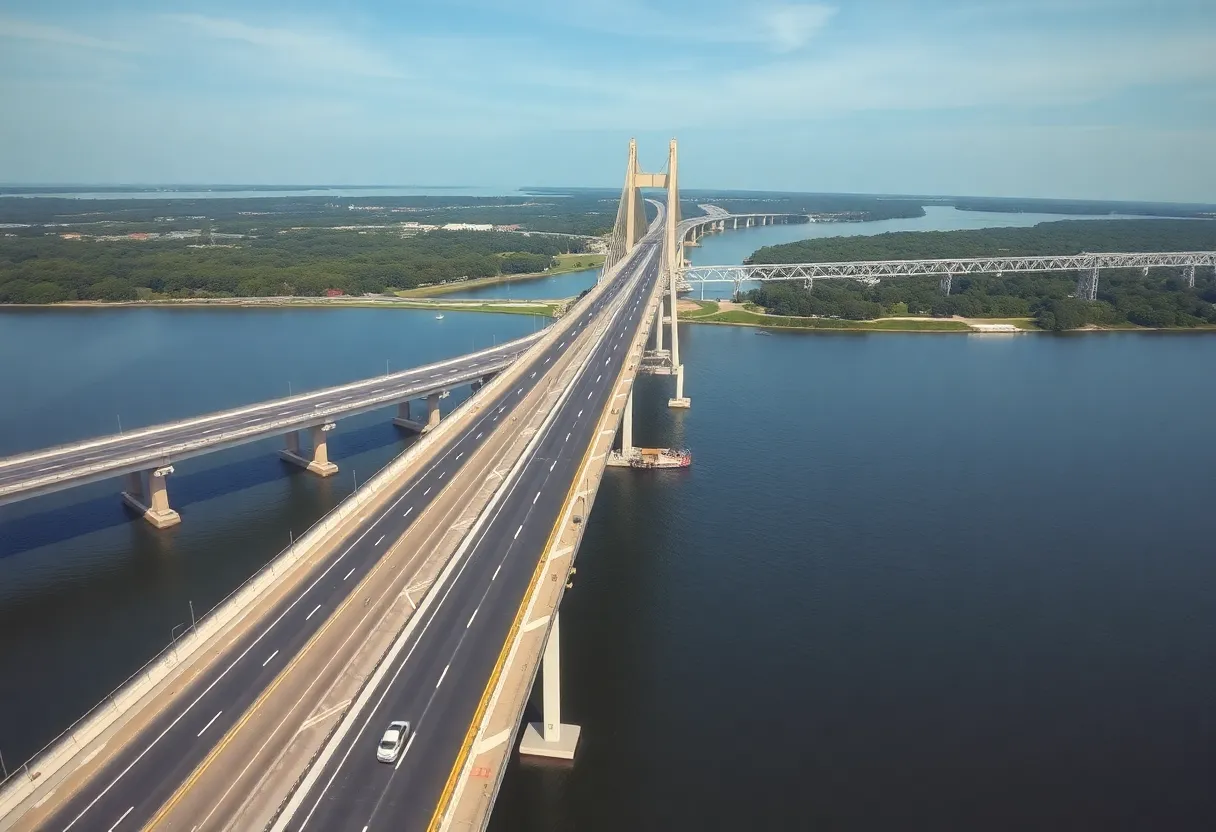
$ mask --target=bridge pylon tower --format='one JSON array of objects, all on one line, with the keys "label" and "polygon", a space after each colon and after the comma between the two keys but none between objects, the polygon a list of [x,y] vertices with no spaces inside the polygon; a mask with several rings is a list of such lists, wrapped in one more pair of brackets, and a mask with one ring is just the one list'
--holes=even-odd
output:
[{"label": "bridge pylon tower", "polygon": [[[676,382],[675,396],[669,400],[669,407],[688,408],[691,400],[684,395],[684,368],[680,359],[678,321],[678,297],[679,272],[683,264],[683,241],[679,233],[680,215],[680,202],[678,182],[678,142],[673,137],[670,141],[667,169],[665,173],[648,173],[641,170],[638,161],[636,139],[630,139],[625,182],[619,203],[617,215],[600,279],[615,265],[624,259],[646,232],[648,225],[641,191],[645,188],[663,188],[666,192],[666,209],[661,266],[661,284],[667,288],[658,299],[655,326],[655,356],[665,359]],[[670,350],[664,350],[663,322],[665,318],[669,321],[668,340]],[[669,314],[664,314],[664,293]]]}]

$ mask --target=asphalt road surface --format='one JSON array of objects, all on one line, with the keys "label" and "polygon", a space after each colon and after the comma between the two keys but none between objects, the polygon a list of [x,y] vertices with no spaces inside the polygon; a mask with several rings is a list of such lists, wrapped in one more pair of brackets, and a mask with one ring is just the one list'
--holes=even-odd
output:
[{"label": "asphalt road surface", "polygon": [[[212,664],[179,698],[46,820],[44,829],[110,832],[141,829],[298,652],[413,521],[530,388],[545,380],[545,373],[523,374],[513,389],[504,389],[462,430],[453,435],[428,467],[404,481],[382,509],[368,516],[350,538],[313,571],[303,589],[283,602]],[[533,564],[567,489],[559,483],[572,477],[610,378],[614,377],[628,348],[613,350],[613,344],[629,342],[614,336],[599,348],[608,351],[609,362],[599,359],[601,380],[569,400],[585,411],[585,417],[558,420],[570,431],[548,436],[539,455],[563,462],[553,470],[540,470],[535,460],[528,466],[511,499],[501,502],[500,518],[527,517],[528,534],[498,540],[504,520],[492,524],[493,534],[483,538],[461,572],[455,599],[437,607],[443,618],[427,628],[425,644],[408,679],[418,683],[422,670],[498,653],[505,631],[501,614],[518,601],[523,588],[518,581],[529,558]],[[434,753],[427,765],[400,768],[401,783],[429,767],[445,779],[457,746],[436,740],[451,738],[458,745],[489,671],[477,663],[450,670],[443,704],[469,703],[471,710],[422,709],[408,716],[424,731],[407,758],[415,763]],[[496,556],[496,544],[506,544],[515,557],[496,585],[511,590],[485,610],[483,636],[473,640],[478,648],[457,655],[448,642],[464,632],[464,621],[455,629],[452,616],[477,598],[472,578],[491,580],[483,565]],[[534,359],[540,369],[551,362],[619,292],[631,275],[626,267],[593,306],[572,309],[574,323],[567,338]],[[437,790],[420,791],[417,816],[429,816]],[[329,799],[356,800],[353,794],[341,789],[326,792]],[[365,750],[371,760],[382,726],[376,721],[376,737]],[[659,257],[654,258],[647,284],[653,285]],[[522,490],[528,490],[526,512],[519,514]],[[407,686],[411,691],[435,684],[429,681]],[[392,772],[391,767],[373,769],[380,778]],[[636,321],[638,304],[631,300],[631,321]],[[544,499],[531,504],[532,494],[544,491]],[[362,828],[344,821],[334,828]],[[310,828],[326,829],[330,826],[312,822]],[[617,325],[624,334],[626,321]]]},{"label": "asphalt road surface", "polygon": [[[403,657],[340,746],[288,826],[293,831],[425,830],[432,818],[488,680],[551,534],[622,366],[660,268],[659,244],[643,242],[634,253],[635,262],[645,264],[646,275],[617,314],[557,415],[544,432],[536,450],[478,534],[465,559],[412,635]],[[385,728],[394,720],[409,720],[414,732],[395,765],[376,762],[376,746]]]}]

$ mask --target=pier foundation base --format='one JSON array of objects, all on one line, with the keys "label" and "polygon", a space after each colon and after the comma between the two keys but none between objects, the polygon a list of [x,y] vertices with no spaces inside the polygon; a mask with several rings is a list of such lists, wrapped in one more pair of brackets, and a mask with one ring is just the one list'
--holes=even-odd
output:
[{"label": "pier foundation base", "polygon": [[322,477],[328,477],[338,472],[338,466],[328,460],[326,434],[336,426],[333,422],[312,427],[313,454],[311,458],[305,456],[300,447],[298,430],[286,434],[287,447],[279,452],[280,458]]},{"label": "pier foundation base", "polygon": [[136,472],[128,475],[128,489],[122,492],[122,498],[124,503],[142,516],[144,520],[159,529],[165,528],[179,524],[181,520],[179,513],[172,509],[169,504],[165,478],[174,471],[173,465],[143,472]]},{"label": "pier foundation base", "polygon": [[559,613],[554,611],[552,624],[545,647],[542,666],[543,723],[529,723],[525,728],[519,747],[521,754],[570,760],[574,758],[581,731],[581,726],[562,723],[560,717],[560,652]]}]

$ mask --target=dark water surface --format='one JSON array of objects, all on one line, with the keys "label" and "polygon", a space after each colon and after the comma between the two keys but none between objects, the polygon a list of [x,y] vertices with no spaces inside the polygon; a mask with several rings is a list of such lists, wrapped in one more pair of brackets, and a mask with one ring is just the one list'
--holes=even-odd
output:
[{"label": "dark water surface", "polygon": [[[682,326],[691,411],[669,411],[670,378],[642,378],[636,403],[638,443],[691,447],[695,465],[684,472],[609,471],[590,519],[575,584],[563,607],[563,715],[584,728],[573,765],[512,764],[492,824],[493,830],[764,829],[1206,829],[1216,827],[1216,554],[1210,508],[1216,495],[1208,422],[1216,407],[1216,338],[1199,335],[1104,334],[1087,336],[780,333],[761,338],[748,328]],[[26,757],[168,641],[173,626],[219,599],[342,496],[405,446],[384,412],[341,422],[330,443],[342,473],[326,481],[283,468],[272,441],[184,462],[168,484],[183,525],[164,533],[126,519],[111,482],[0,508],[0,751],[7,761]],[[120,410],[124,428],[287,392],[368,375],[466,350],[531,330],[529,318],[360,309],[267,311],[155,310],[0,315],[0,454],[109,430]]]},{"label": "dark water surface", "polygon": [[669,380],[649,378],[638,388],[636,442],[690,445],[696,461],[688,472],[610,471],[591,516],[575,582],[563,605],[563,718],[584,728],[573,766],[512,764],[492,824],[493,830],[760,829],[1216,829],[1216,548],[1211,520],[1216,452],[1204,439],[1216,391],[1203,381],[1216,361],[1216,338],[1124,335],[1066,337],[779,333],[763,338],[746,329],[702,326],[682,328],[691,411],[668,411]]}]

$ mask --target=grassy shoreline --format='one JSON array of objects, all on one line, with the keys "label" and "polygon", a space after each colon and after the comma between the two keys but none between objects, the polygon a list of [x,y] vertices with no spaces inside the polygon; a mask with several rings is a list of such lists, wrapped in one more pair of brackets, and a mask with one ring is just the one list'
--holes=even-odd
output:
[{"label": "grassy shoreline", "polygon": [[[709,301],[691,301],[701,308],[680,312],[680,320],[692,323],[812,332],[893,332],[978,333],[970,324],[1010,324],[1018,328],[1017,334],[1043,332],[1032,318],[951,319],[906,317],[881,318],[867,321],[780,316],[735,308],[722,311],[720,303]],[[1216,332],[1216,326],[1150,328],[1131,325],[1091,326],[1067,332],[1074,333],[1115,332]]]},{"label": "grassy shoreline", "polygon": [[510,302],[495,299],[439,302],[414,300],[362,298],[316,298],[312,297],[290,298],[215,298],[161,299],[138,301],[71,301],[48,304],[0,304],[0,310],[43,309],[160,308],[217,308],[240,309],[263,308],[277,309],[292,308],[376,308],[409,309],[427,311],[454,311],[536,315],[553,317],[564,304],[529,301]]},{"label": "grassy shoreline", "polygon": [[604,260],[604,255],[586,254],[564,254],[555,256],[559,264],[544,272],[508,275],[504,274],[492,276],[398,291],[397,296],[405,298],[427,298],[472,289],[498,285],[509,282],[526,281],[555,276],[600,267]]}]

